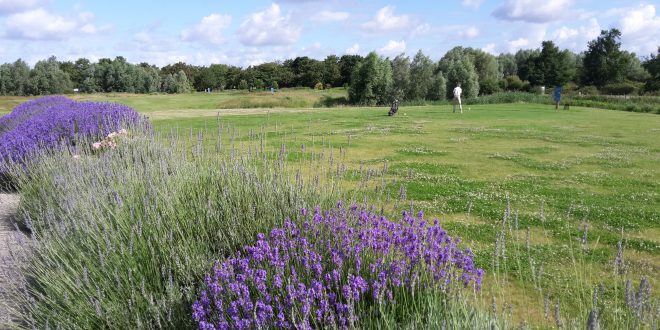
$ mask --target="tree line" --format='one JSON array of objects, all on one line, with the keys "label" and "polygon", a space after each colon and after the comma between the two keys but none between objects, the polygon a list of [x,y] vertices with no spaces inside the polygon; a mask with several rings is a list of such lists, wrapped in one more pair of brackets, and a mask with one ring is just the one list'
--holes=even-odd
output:
[{"label": "tree line", "polygon": [[132,64],[120,55],[114,59],[104,58],[95,63],[83,58],[74,61],[59,61],[54,57],[39,61],[31,68],[22,59],[0,65],[0,95],[37,95],[69,93],[75,90],[86,93],[104,92],[153,93],[185,93],[194,91],[237,89],[242,90],[259,90],[288,87],[306,87],[320,89],[335,87],[348,88],[350,102],[357,104],[385,104],[396,98],[401,101],[438,100],[451,97],[451,90],[458,82],[462,85],[465,97],[473,97],[503,91],[534,91],[540,86],[571,85],[586,93],[602,92],[608,94],[658,93],[660,89],[660,48],[642,61],[633,53],[621,50],[620,30],[602,30],[598,37],[588,43],[586,52],[578,53],[560,49],[551,41],[543,41],[540,49],[528,49],[496,56],[478,49],[457,46],[448,51],[437,63],[420,50],[412,59],[403,53],[391,59],[382,57],[373,52],[364,57],[359,55],[328,56],[323,60],[316,60],[305,56],[243,68],[224,64],[212,64],[208,66],[196,66],[181,62],[165,66],[161,68],[147,63]]}]

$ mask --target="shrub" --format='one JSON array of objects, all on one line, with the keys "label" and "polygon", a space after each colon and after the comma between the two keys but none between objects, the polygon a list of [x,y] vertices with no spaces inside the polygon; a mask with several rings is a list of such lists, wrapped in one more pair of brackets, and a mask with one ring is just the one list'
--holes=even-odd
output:
[{"label": "shrub", "polygon": [[512,76],[507,76],[505,80],[506,84],[506,90],[513,91],[517,91],[522,89],[524,85],[523,81],[516,75],[510,75]]},{"label": "shrub", "polygon": [[636,95],[643,87],[643,83],[634,82],[630,81],[625,82],[608,84],[602,87],[600,90],[602,94],[617,95],[632,95],[630,94]]},{"label": "shrub", "polygon": [[324,86],[322,82],[317,82],[314,87],[315,90],[323,90],[324,88]]},{"label": "shrub", "polygon": [[[243,252],[216,264],[211,275],[206,277],[204,289],[193,305],[193,317],[201,329],[248,328],[360,328],[369,316],[369,307],[406,302],[399,294],[404,291],[420,294],[432,289],[436,293],[448,293],[454,286],[466,287],[470,285],[480,287],[483,271],[475,267],[470,250],[462,250],[456,245],[461,241],[448,236],[438,223],[426,224],[420,211],[417,218],[405,213],[401,222],[393,222],[354,205],[345,210],[340,202],[337,207],[323,214],[318,207],[300,227],[290,221],[285,222],[284,228],[273,229],[268,236],[259,233],[256,244],[245,247]],[[302,216],[307,216],[307,209],[301,209]]]},{"label": "shrub", "polygon": [[485,79],[479,83],[480,89],[480,95],[489,95],[500,91],[497,80],[493,79]]},{"label": "shrub", "polygon": [[61,96],[50,96],[23,103],[18,106],[9,114],[0,119],[0,125],[4,128],[4,132],[0,132],[0,164],[14,161],[21,162],[41,148],[53,148],[60,145],[74,145],[77,139],[84,137],[101,138],[112,132],[125,128],[137,126],[142,124],[141,116],[129,106],[110,103],[86,102],[77,102]]},{"label": "shrub", "polygon": [[599,93],[599,92],[596,86],[583,86],[578,89],[578,93],[579,92],[583,95],[598,95]]}]

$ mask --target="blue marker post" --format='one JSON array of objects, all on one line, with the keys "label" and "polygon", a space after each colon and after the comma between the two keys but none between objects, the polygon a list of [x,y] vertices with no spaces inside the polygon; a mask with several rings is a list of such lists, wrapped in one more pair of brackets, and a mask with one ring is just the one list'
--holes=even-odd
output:
[{"label": "blue marker post", "polygon": [[554,94],[553,96],[556,106],[556,110],[558,110],[558,106],[560,102],[561,98],[562,87],[560,86],[556,86],[554,90]]}]

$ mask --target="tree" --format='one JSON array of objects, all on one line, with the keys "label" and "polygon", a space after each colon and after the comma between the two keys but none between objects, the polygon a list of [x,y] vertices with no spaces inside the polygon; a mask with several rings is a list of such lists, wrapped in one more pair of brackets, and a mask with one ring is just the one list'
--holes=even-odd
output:
[{"label": "tree", "polygon": [[575,62],[571,60],[570,52],[566,50],[562,51],[551,41],[542,41],[542,49],[539,55],[532,60],[529,75],[529,80],[533,85],[556,86],[561,86],[571,80],[575,75]]},{"label": "tree", "polygon": [[538,49],[532,50],[526,49],[528,50],[524,50],[520,49],[522,50],[517,51],[514,57],[516,62],[517,70],[517,74],[521,80],[526,81],[524,80],[529,80],[530,74],[530,70],[534,66],[534,62],[536,58],[540,55],[540,51]]},{"label": "tree", "polygon": [[71,91],[72,85],[68,74],[60,69],[60,64],[53,55],[46,60],[38,61],[35,65],[34,69],[30,72],[30,76],[28,86],[28,93],[34,95],[59,94]]},{"label": "tree", "polygon": [[182,70],[180,70],[174,77],[176,83],[175,92],[178,93],[188,93],[192,91],[192,85],[188,79],[186,73]]},{"label": "tree", "polygon": [[410,82],[410,59],[402,52],[401,54],[397,56],[391,61],[393,82],[392,87],[391,93],[394,98],[398,100],[404,100],[406,97],[406,92],[408,91]]},{"label": "tree", "polygon": [[238,85],[238,89],[241,90],[247,90],[249,86],[247,80],[243,80],[245,79],[241,80],[240,81]]},{"label": "tree", "polygon": [[516,75],[510,75],[512,76],[507,76],[505,79],[505,86],[504,88],[509,91],[518,91],[522,89],[524,85],[523,81]]},{"label": "tree", "polygon": [[390,62],[374,53],[376,52],[371,52],[364,59],[355,69],[351,77],[350,87],[348,92],[349,96],[349,101],[355,104],[371,105],[386,104],[391,101],[391,97],[388,92],[391,90],[392,80],[392,74]]},{"label": "tree", "polygon": [[327,85],[329,84],[333,86],[341,86],[342,80],[340,68],[339,63],[339,58],[335,55],[329,55],[323,62],[323,82]]},{"label": "tree", "polygon": [[359,55],[344,55],[340,58],[339,63],[341,79],[339,86],[343,86],[349,84],[352,78],[352,74],[356,67],[362,62],[364,58]]},{"label": "tree", "polygon": [[649,73],[649,77],[645,83],[644,90],[648,92],[653,91],[660,91],[660,48],[659,46],[656,55],[652,54],[644,61],[642,65]]},{"label": "tree", "polygon": [[30,75],[30,69],[26,62],[18,58],[11,66],[9,74],[11,83],[9,86],[10,94],[13,95],[20,96],[27,95],[28,82]]},{"label": "tree", "polygon": [[301,86],[313,88],[315,84],[323,80],[323,63],[305,56],[295,58],[290,64],[291,71],[293,72],[295,79],[294,86]]},{"label": "tree", "polygon": [[588,49],[585,53],[582,68],[582,80],[583,84],[601,87],[609,83],[621,82],[625,78],[626,70],[628,66],[628,58],[620,49],[620,42],[621,32],[613,28],[608,31],[602,30],[600,36],[588,43]]},{"label": "tree", "polygon": [[428,99],[433,100],[441,100],[445,97],[446,93],[446,88],[447,82],[442,72],[438,70],[438,72],[434,74],[432,88],[427,96]]},{"label": "tree", "polygon": [[10,89],[14,86],[12,86],[11,75],[11,65],[6,63],[1,65],[0,66],[0,95],[11,95],[12,90]]},{"label": "tree", "polygon": [[496,81],[504,77],[500,73],[498,63],[496,57],[479,49],[470,48],[466,48],[465,51],[467,55],[471,57],[473,63],[480,82],[487,80],[491,80]]},{"label": "tree", "polygon": [[625,79],[628,80],[640,82],[645,82],[650,76],[649,72],[643,67],[642,63],[635,53],[626,51],[623,51],[623,56],[627,58],[628,66],[625,71]]},{"label": "tree", "polygon": [[497,57],[498,69],[500,77],[505,77],[515,75],[517,75],[518,67],[514,55],[508,53],[506,54],[501,54]]},{"label": "tree", "polygon": [[434,67],[433,63],[429,57],[423,54],[419,49],[410,65],[410,83],[406,94],[408,99],[413,100],[421,100],[426,99],[428,95],[432,93],[433,85],[433,75]]},{"label": "tree", "polygon": [[466,98],[475,97],[479,94],[479,79],[470,55],[466,53],[464,48],[460,47],[455,47],[445,54],[438,63],[439,70],[443,72],[446,78],[447,83],[446,92],[446,98],[453,98],[452,92],[454,87],[460,83],[463,91],[462,95]]},{"label": "tree", "polygon": [[193,85],[196,90],[202,90],[209,86],[202,86],[198,80],[198,76],[200,75],[200,68],[196,66],[188,64],[184,62],[176,62],[178,63],[168,65],[162,68],[161,69],[161,76],[165,76],[172,73],[173,77],[181,71],[185,73],[188,81]]}]

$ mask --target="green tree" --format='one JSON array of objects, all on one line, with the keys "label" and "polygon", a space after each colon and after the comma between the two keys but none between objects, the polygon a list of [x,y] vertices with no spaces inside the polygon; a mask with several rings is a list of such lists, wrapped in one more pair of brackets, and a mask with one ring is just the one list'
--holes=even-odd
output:
[{"label": "green tree", "polygon": [[240,90],[247,90],[249,86],[247,80],[243,79],[244,80],[240,80],[240,81],[237,88]]},{"label": "green tree", "polygon": [[350,102],[355,104],[372,105],[378,105],[387,104],[391,101],[391,97],[388,92],[391,90],[392,80],[392,74],[390,62],[379,56],[374,52],[370,52],[364,59],[355,69],[352,75],[350,86],[348,93]]},{"label": "green tree", "polygon": [[505,79],[505,89],[509,91],[518,91],[522,89],[524,85],[523,81],[516,75],[510,75],[512,76],[507,76]]},{"label": "green tree", "polygon": [[506,77],[514,75],[517,75],[518,71],[516,60],[514,55],[509,53],[504,54],[497,55],[497,60],[499,75],[502,77]]},{"label": "green tree", "polygon": [[173,74],[168,73],[163,80],[162,87],[162,91],[166,93],[173,94],[177,92],[177,83],[175,78]]},{"label": "green tree", "polygon": [[427,96],[428,99],[433,100],[441,100],[445,98],[446,92],[447,86],[446,88],[447,82],[443,73],[440,71],[434,74],[432,88]]},{"label": "green tree", "polygon": [[38,61],[35,65],[34,69],[30,72],[30,76],[28,86],[28,90],[29,94],[36,95],[59,94],[70,92],[72,88],[72,84],[70,80],[69,75],[60,69],[60,64],[53,55],[46,60]]},{"label": "green tree", "polygon": [[634,52],[622,51],[623,54],[627,59],[628,66],[625,71],[625,79],[638,82],[645,82],[650,76],[649,72],[645,69],[640,60]]},{"label": "green tree", "polygon": [[21,59],[17,59],[11,66],[10,71],[10,78],[11,84],[9,85],[10,95],[22,96],[27,95],[28,91],[28,87],[30,75],[30,69],[26,62]]},{"label": "green tree", "polygon": [[413,100],[422,100],[427,98],[433,92],[434,64],[428,56],[424,55],[420,49],[413,59],[410,65],[410,80],[409,87],[406,94],[408,99]]},{"label": "green tree", "polygon": [[561,86],[574,78],[575,74],[575,63],[569,51],[560,51],[558,47],[551,41],[543,41],[541,51],[538,56],[534,58],[530,68],[529,80],[531,84],[539,86],[541,85],[550,86]]},{"label": "green tree", "polygon": [[198,66],[191,65],[184,62],[179,62],[167,65],[161,69],[161,76],[165,76],[168,74],[172,74],[174,78],[182,70],[186,75],[186,77],[190,84],[197,90],[202,90],[209,86],[202,86],[200,81],[197,81],[201,71]]},{"label": "green tree", "polygon": [[645,60],[642,65],[648,71],[649,77],[645,83],[644,90],[648,92],[655,91],[660,91],[660,48],[659,46],[656,54],[652,54],[647,58]]},{"label": "green tree", "polygon": [[409,57],[402,53],[397,56],[391,61],[393,82],[391,94],[395,99],[400,100],[404,100],[406,97],[406,92],[408,91],[410,82],[410,61]]},{"label": "green tree", "polygon": [[327,85],[329,84],[333,86],[341,86],[342,80],[339,62],[339,58],[335,55],[329,55],[323,62],[323,82]]},{"label": "green tree", "polygon": [[1,65],[0,66],[0,95],[11,95],[12,82],[11,79],[11,65],[6,63]]},{"label": "green tree", "polygon": [[174,75],[175,83],[175,92],[178,93],[188,93],[192,91],[192,85],[188,79],[186,73],[182,70],[181,70],[176,74]]},{"label": "green tree", "polygon": [[443,72],[446,78],[447,83],[446,92],[446,98],[453,98],[452,91],[457,84],[461,84],[463,92],[463,96],[467,98],[477,96],[479,92],[479,79],[471,56],[467,54],[464,48],[460,47],[455,47],[445,54],[438,63],[439,70]]},{"label": "green tree", "polygon": [[340,58],[339,63],[341,78],[340,84],[336,86],[342,86],[346,85],[350,83],[352,78],[352,74],[356,67],[362,62],[364,58],[359,55],[344,55]]},{"label": "green tree", "polygon": [[581,79],[584,85],[592,85],[600,87],[610,83],[622,82],[626,75],[626,70],[629,64],[628,59],[620,49],[621,43],[620,44],[621,32],[613,28],[608,31],[602,30],[600,36],[588,43],[588,50],[585,52],[582,67],[582,75]]},{"label": "green tree", "polygon": [[535,59],[540,55],[540,51],[538,49],[532,50],[528,49],[524,50],[518,50],[514,56],[516,62],[517,70],[517,74],[522,81],[529,80],[530,74],[530,69],[532,69],[534,65]]}]

